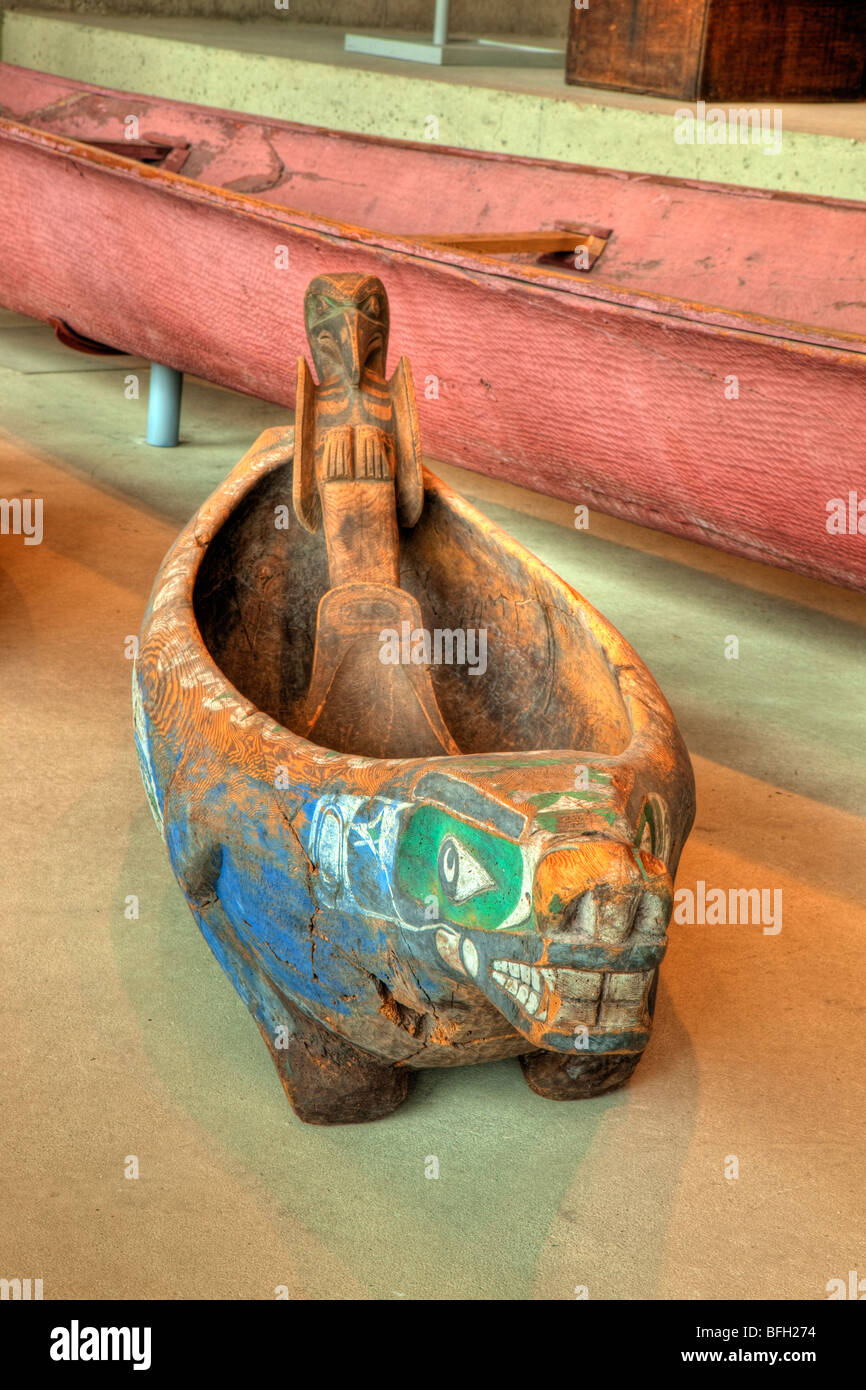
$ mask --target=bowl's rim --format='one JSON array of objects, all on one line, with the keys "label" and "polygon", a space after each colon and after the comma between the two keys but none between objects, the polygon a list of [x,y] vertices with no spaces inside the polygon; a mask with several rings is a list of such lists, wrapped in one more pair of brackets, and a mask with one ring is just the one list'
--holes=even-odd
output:
[{"label": "bowl's rim", "polygon": [[[461,763],[464,767],[473,754],[386,759],[336,752],[309,741],[261,710],[234,685],[212,657],[199,627],[194,606],[195,585],[206,551],[238,505],[269,474],[293,459],[294,427],[267,429],[199,508],[167,552],[155,580],[143,624],[136,669],[139,680],[149,657],[156,657],[161,676],[168,665],[181,671],[180,687],[189,693],[197,711],[242,729],[246,751],[252,756],[255,741],[266,766],[303,761],[307,778],[315,784],[317,766],[323,783],[342,773],[355,776],[363,770],[372,789],[394,776],[395,769]],[[592,760],[598,766],[657,762],[661,752],[682,743],[671,709],[647,667],[615,627],[578,592],[512,536],[424,466],[424,493],[434,492],[445,507],[485,533],[544,588],[557,590],[600,648],[612,672],[630,724],[631,738],[619,753],[600,753],[590,749],[537,750]],[[238,745],[238,733],[219,741],[223,749]]]}]

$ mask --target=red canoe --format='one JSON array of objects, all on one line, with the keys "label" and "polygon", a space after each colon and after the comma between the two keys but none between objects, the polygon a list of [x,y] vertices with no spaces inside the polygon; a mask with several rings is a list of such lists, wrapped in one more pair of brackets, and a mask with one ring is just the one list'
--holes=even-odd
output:
[{"label": "red canoe", "polygon": [[[106,90],[0,63],[0,303],[35,317],[62,319],[74,333],[262,397],[291,405],[304,287],[316,273],[362,270],[381,275],[389,287],[395,336],[415,365],[424,447],[430,455],[738,553],[862,589],[866,584],[866,498],[866,204],[707,184],[348,134]],[[589,270],[574,269],[572,239],[588,249]]]}]

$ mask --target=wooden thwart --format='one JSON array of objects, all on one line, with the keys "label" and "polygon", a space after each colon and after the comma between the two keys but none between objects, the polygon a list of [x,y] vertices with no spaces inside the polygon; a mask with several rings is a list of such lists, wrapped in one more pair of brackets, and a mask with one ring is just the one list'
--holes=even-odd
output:
[{"label": "wooden thwart", "polygon": [[503,232],[455,233],[427,235],[420,239],[428,243],[457,250],[489,254],[534,254],[539,256],[570,255],[584,248],[587,254],[588,269],[598,258],[606,246],[609,231],[592,231],[565,223],[557,223],[556,229],[519,232]]},{"label": "wooden thwart", "polygon": [[149,141],[110,140],[88,139],[85,143],[107,152],[148,164],[156,165],[169,172],[179,172],[189,155],[190,147],[189,143],[166,144]]}]

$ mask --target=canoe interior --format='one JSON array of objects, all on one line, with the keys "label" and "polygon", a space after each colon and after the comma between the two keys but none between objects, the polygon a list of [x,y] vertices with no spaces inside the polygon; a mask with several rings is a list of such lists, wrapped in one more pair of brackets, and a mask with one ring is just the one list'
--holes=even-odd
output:
[{"label": "canoe interior", "polygon": [[[614,673],[598,640],[583,622],[577,597],[527,554],[505,544],[494,528],[478,526],[428,474],[424,510],[414,529],[401,531],[401,585],[418,599],[427,630],[460,628],[486,631],[486,669],[474,675],[469,664],[433,664],[431,670],[435,693],[445,720],[462,753],[572,748],[617,756],[629,745],[633,728]],[[291,467],[288,463],[267,474],[240,503],[205,550],[194,587],[194,612],[206,648],[228,679],[256,707],[291,729],[293,705],[306,693],[311,673],[318,601],[329,585],[323,534],[311,535],[298,524],[291,506]],[[276,507],[286,522],[286,529],[275,527]]]},{"label": "canoe interior", "polygon": [[123,140],[128,116],[137,117],[139,141],[190,147],[180,167],[181,175],[217,187],[247,193],[270,203],[391,235],[511,232],[551,228],[558,219],[612,230],[601,260],[588,272],[571,272],[577,278],[626,290],[671,296],[675,300],[866,336],[866,204],[594,169],[579,165],[458,150],[433,143],[413,143],[344,133],[98,88],[0,63],[0,115],[38,128],[82,140]]}]

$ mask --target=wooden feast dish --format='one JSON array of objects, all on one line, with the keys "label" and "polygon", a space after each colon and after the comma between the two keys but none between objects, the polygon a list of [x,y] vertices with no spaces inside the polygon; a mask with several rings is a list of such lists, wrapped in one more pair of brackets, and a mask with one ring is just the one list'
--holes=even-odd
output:
[{"label": "wooden feast dish", "polygon": [[556,1100],[591,1096],[625,1082],[647,1045],[677,863],[694,814],[692,767],[670,710],[647,669],[614,628],[555,574],[422,467],[411,372],[405,358],[387,379],[388,301],[382,282],[366,274],[318,276],[306,293],[305,320],[319,384],[301,361],[296,430],[268,430],[193,518],[164,560],[145,619],[134,677],[136,743],[150,803],[197,924],[258,1022],[295,1112],[314,1124],[366,1120],[385,1114],[403,1099],[412,1070],[518,1056],[532,1089]]}]

